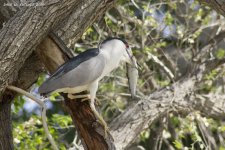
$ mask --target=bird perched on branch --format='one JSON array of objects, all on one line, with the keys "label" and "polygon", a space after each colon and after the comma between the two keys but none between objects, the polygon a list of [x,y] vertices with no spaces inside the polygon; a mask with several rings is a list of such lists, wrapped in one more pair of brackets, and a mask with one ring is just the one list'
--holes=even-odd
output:
[{"label": "bird perched on branch", "polygon": [[[90,106],[96,117],[101,123],[104,127],[105,130],[107,130],[107,125],[103,119],[96,110],[94,104],[98,87],[99,81],[113,70],[118,67],[120,62],[124,61],[136,68],[136,62],[133,56],[131,49],[126,41],[120,38],[109,38],[100,43],[98,48],[89,49],[83,52],[71,59],[67,62],[58,68],[55,73],[52,74],[39,88],[39,93],[45,95],[54,92],[60,92],[67,93],[70,99],[83,98],[88,97],[90,100]],[[73,94],[88,90],[91,93],[87,95],[73,95]]]}]

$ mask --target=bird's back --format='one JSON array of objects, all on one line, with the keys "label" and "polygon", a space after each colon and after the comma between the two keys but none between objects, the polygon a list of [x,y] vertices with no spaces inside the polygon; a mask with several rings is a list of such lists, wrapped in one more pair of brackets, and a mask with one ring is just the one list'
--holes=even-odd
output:
[{"label": "bird's back", "polygon": [[80,65],[86,61],[90,60],[91,58],[96,57],[99,53],[99,49],[97,48],[91,48],[93,49],[89,49],[83,52],[71,59],[67,62],[60,66],[56,71],[56,72],[51,75],[38,89],[39,93],[44,95],[56,90],[56,89],[61,88],[65,86],[68,86],[68,81],[65,82],[64,76]]}]

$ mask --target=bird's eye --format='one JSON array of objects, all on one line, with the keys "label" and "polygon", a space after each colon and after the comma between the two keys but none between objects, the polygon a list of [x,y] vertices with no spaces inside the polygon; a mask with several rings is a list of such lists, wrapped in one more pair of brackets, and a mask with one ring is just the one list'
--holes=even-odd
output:
[{"label": "bird's eye", "polygon": [[126,44],[126,48],[129,48],[129,46],[130,45]]}]

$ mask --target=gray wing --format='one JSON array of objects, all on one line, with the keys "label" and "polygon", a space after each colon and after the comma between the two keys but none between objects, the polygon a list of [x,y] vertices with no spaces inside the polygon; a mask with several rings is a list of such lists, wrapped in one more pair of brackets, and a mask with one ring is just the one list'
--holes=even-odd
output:
[{"label": "gray wing", "polygon": [[58,89],[69,87],[76,87],[90,84],[91,83],[97,79],[102,75],[103,70],[105,66],[105,59],[100,55],[95,56],[97,57],[93,57],[79,64],[78,66],[66,73],[57,78],[53,78],[55,77],[49,79],[41,85],[39,89],[39,93],[44,94],[46,94],[54,91]]}]

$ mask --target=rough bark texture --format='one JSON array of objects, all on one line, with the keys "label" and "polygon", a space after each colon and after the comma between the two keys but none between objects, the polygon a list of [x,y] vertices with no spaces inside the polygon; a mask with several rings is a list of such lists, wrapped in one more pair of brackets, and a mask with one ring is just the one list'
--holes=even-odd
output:
[{"label": "rough bark texture", "polygon": [[[13,149],[12,125],[11,114],[11,101],[13,98],[15,94],[10,91],[6,91],[8,92],[4,92],[4,94],[2,97],[2,102],[0,102],[0,150],[5,150],[5,149],[9,150]],[[38,58],[33,52],[31,56],[31,57],[28,58],[21,69],[20,70],[18,74],[18,78],[16,80],[13,84],[18,87],[25,89],[29,88],[37,79],[39,75],[40,72],[43,71],[41,64]],[[2,28],[3,23],[5,24],[15,13],[18,9],[14,7],[4,7],[4,3],[8,3],[4,0],[0,2],[0,28]]]},{"label": "rough bark texture", "polygon": [[221,96],[217,95],[207,95],[203,96],[194,94],[194,86],[196,82],[196,77],[186,78],[179,82],[175,83],[169,87],[157,91],[153,93],[148,97],[144,98],[137,103],[128,108],[125,112],[118,116],[111,124],[112,134],[115,140],[117,150],[118,149],[123,149],[130,145],[140,133],[143,129],[147,128],[159,118],[163,116],[172,111],[178,112],[182,115],[186,115],[194,111],[198,111],[205,116],[222,119],[225,119],[225,98],[222,94]]},{"label": "rough bark texture", "polygon": [[[11,102],[13,98],[16,93],[6,90],[8,91],[5,91],[3,97],[2,95],[2,100],[0,103],[0,150],[9,150],[13,149],[13,143],[11,115]],[[17,80],[13,84],[18,87],[24,89],[28,89],[37,79],[39,75],[43,70],[41,63],[36,54],[32,54],[25,62],[25,63],[18,73],[19,74]]]},{"label": "rough bark texture", "polygon": [[197,0],[201,3],[207,5],[211,7],[212,7],[212,9],[216,10],[218,13],[224,16],[225,16],[225,1],[221,0]]},{"label": "rough bark texture", "polygon": [[[18,87],[23,89],[27,89],[28,88],[36,81],[38,77],[40,72],[43,72],[43,67],[41,66],[41,62],[38,58],[36,54],[33,52],[23,65],[21,69],[19,70],[17,78],[13,84]],[[11,6],[4,6],[8,3],[18,3],[21,1],[15,0],[1,0],[0,5],[0,22],[4,22],[4,24],[12,17],[13,17],[16,12],[20,10],[19,7]],[[5,94],[9,93],[8,91],[7,93],[3,93]],[[12,93],[9,94],[12,95]],[[3,25],[2,23],[1,25]],[[6,95],[5,97],[7,97]]]},{"label": "rough bark texture", "polygon": [[72,10],[77,9],[77,5],[82,2],[72,0],[68,1],[61,1],[57,0],[59,1],[50,2],[43,7],[31,7],[25,8],[20,11],[13,17],[7,22],[0,32],[0,47],[1,51],[0,56],[0,61],[1,65],[0,72],[0,94],[1,96],[7,84],[11,84],[16,78],[19,70],[22,66],[25,60],[27,59],[34,49],[48,32],[52,28],[64,18],[68,16]]},{"label": "rough bark texture", "polygon": [[[57,1],[50,6],[36,8],[32,7],[22,9],[3,26],[0,32],[0,62],[1,66],[0,71],[0,97],[1,109],[0,107],[1,114],[0,121],[1,149],[3,150],[7,149],[8,150],[13,149],[13,143],[11,123],[11,115],[10,111],[11,107],[10,105],[12,98],[11,94],[3,94],[4,89],[8,84],[12,84],[17,79],[19,70],[34,48],[39,42],[41,38],[47,34],[48,30],[62,18],[67,16],[72,9],[68,10],[66,4],[71,4],[71,6],[75,5],[76,3],[72,1],[68,1],[62,4]],[[26,74],[21,74],[21,79],[17,81],[17,86],[27,88],[31,83],[35,81],[35,77],[38,76],[37,72],[28,71],[31,66],[36,69],[40,67],[37,66],[35,67],[31,65],[33,64],[37,65],[35,61],[34,63],[30,64],[27,63],[24,69],[29,72],[21,71]],[[12,14],[6,13],[9,15],[1,15],[2,22],[7,21],[8,17],[12,16]],[[27,75],[34,75],[32,81],[26,80]],[[53,19],[47,22],[48,18]],[[1,9],[2,13],[7,11],[2,12],[5,9]],[[30,58],[32,63],[34,59]],[[19,85],[24,83],[24,85]],[[32,74],[28,73],[32,72]],[[45,14],[42,13],[45,12]]]},{"label": "rough bark texture", "polygon": [[79,129],[79,133],[81,137],[81,139],[85,149],[90,150],[115,150],[115,144],[113,139],[110,133],[107,133],[107,135],[105,135],[104,129],[98,121],[96,121],[96,119],[93,113],[90,109],[90,107],[88,101],[84,102],[81,102],[81,99],[77,99],[76,101],[72,100],[66,99],[66,104],[69,108],[69,111],[77,128]]},{"label": "rough bark texture", "polygon": [[88,0],[85,4],[84,8],[80,7],[83,9],[77,9],[76,13],[72,13],[69,17],[67,22],[60,27],[62,28],[57,28],[57,30],[54,29],[54,32],[58,34],[69,47],[73,46],[77,40],[78,39],[80,38],[83,33],[87,28],[89,26],[95,21],[99,19],[103,16],[104,12],[113,6],[114,3],[115,5],[116,0],[98,0],[92,1],[94,0]]},{"label": "rough bark texture", "polygon": [[11,102],[9,101],[5,102],[0,102],[0,129],[1,127],[0,136],[0,150],[9,150],[13,149],[13,145],[12,132],[11,113]]}]

